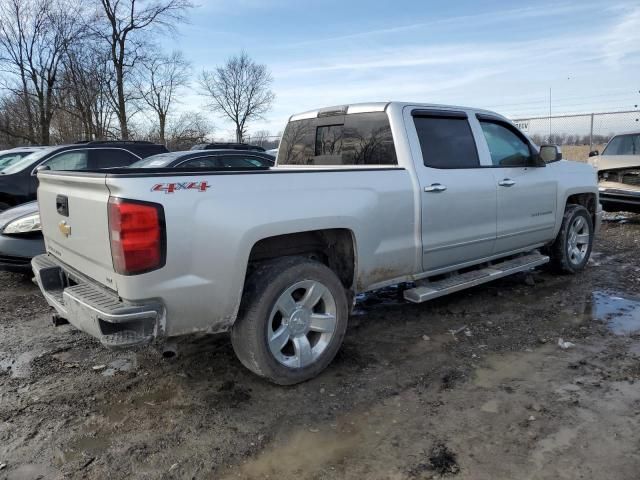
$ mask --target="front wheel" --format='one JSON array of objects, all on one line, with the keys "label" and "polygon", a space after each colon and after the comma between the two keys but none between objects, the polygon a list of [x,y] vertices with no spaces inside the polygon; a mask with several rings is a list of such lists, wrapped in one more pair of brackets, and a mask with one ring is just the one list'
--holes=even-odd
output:
[{"label": "front wheel", "polygon": [[232,329],[231,338],[235,353],[243,365],[255,373],[281,385],[289,385],[305,381],[318,375],[330,363],[341,346],[348,320],[348,304],[345,289],[336,274],[323,264],[300,257],[286,257],[268,262],[258,267],[247,280],[239,316]]},{"label": "front wheel", "polygon": [[558,271],[566,273],[576,273],[584,269],[589,259],[591,252],[593,243],[594,231],[593,222],[590,214],[586,208],[580,205],[575,205],[571,204],[566,207],[560,231],[551,247],[549,252],[551,260],[551,265]]}]

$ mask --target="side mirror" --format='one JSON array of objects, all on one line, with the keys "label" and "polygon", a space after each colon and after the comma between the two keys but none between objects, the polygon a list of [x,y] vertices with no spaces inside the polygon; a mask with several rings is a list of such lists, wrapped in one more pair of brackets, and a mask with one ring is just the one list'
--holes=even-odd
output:
[{"label": "side mirror", "polygon": [[37,177],[38,172],[51,170],[50,166],[46,165],[40,165],[33,170],[32,175]]},{"label": "side mirror", "polygon": [[592,157],[597,156],[599,155],[599,151],[598,150],[594,150],[594,151],[589,152],[589,155],[587,156]]},{"label": "side mirror", "polygon": [[544,145],[540,147],[539,157],[541,161],[545,164],[561,160],[562,158],[562,153],[560,147],[557,145]]}]

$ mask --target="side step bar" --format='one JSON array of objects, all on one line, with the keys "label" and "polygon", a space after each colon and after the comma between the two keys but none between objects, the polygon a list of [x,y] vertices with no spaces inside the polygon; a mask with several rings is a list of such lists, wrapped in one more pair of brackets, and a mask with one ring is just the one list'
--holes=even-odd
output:
[{"label": "side step bar", "polygon": [[493,264],[488,267],[451,276],[441,280],[431,282],[427,281],[419,282],[415,288],[404,291],[404,298],[408,301],[415,303],[421,303],[442,296],[481,284],[516,273],[528,270],[538,266],[549,262],[549,257],[543,255],[538,252],[534,252],[529,254],[521,256],[502,262]]}]

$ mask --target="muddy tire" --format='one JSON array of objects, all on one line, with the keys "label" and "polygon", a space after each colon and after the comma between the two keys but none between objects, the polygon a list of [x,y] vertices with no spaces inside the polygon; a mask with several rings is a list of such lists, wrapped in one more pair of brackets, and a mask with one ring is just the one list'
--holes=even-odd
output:
[{"label": "muddy tire", "polygon": [[550,264],[553,270],[560,273],[567,273],[574,274],[579,272],[584,269],[589,259],[592,249],[594,234],[593,222],[590,214],[586,208],[580,205],[569,204],[566,208],[560,230],[555,240],[548,250],[550,258]]},{"label": "muddy tire", "polygon": [[262,264],[251,274],[246,283],[239,315],[231,331],[231,340],[235,353],[243,365],[256,374],[280,385],[292,385],[313,378],[326,368],[336,355],[343,341],[348,319],[348,304],[345,289],[336,274],[323,264],[301,257],[285,257]]}]

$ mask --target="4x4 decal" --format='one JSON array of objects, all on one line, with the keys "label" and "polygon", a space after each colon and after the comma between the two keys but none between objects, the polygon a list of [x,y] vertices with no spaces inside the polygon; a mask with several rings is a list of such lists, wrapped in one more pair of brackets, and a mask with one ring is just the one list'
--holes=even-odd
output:
[{"label": "4x4 decal", "polygon": [[195,190],[199,192],[206,192],[206,190],[212,186],[206,181],[202,181],[198,182],[185,182],[177,183],[179,182],[169,183],[161,183],[154,185],[151,189],[151,191],[156,192],[163,192],[166,194],[170,194],[180,190]]}]

